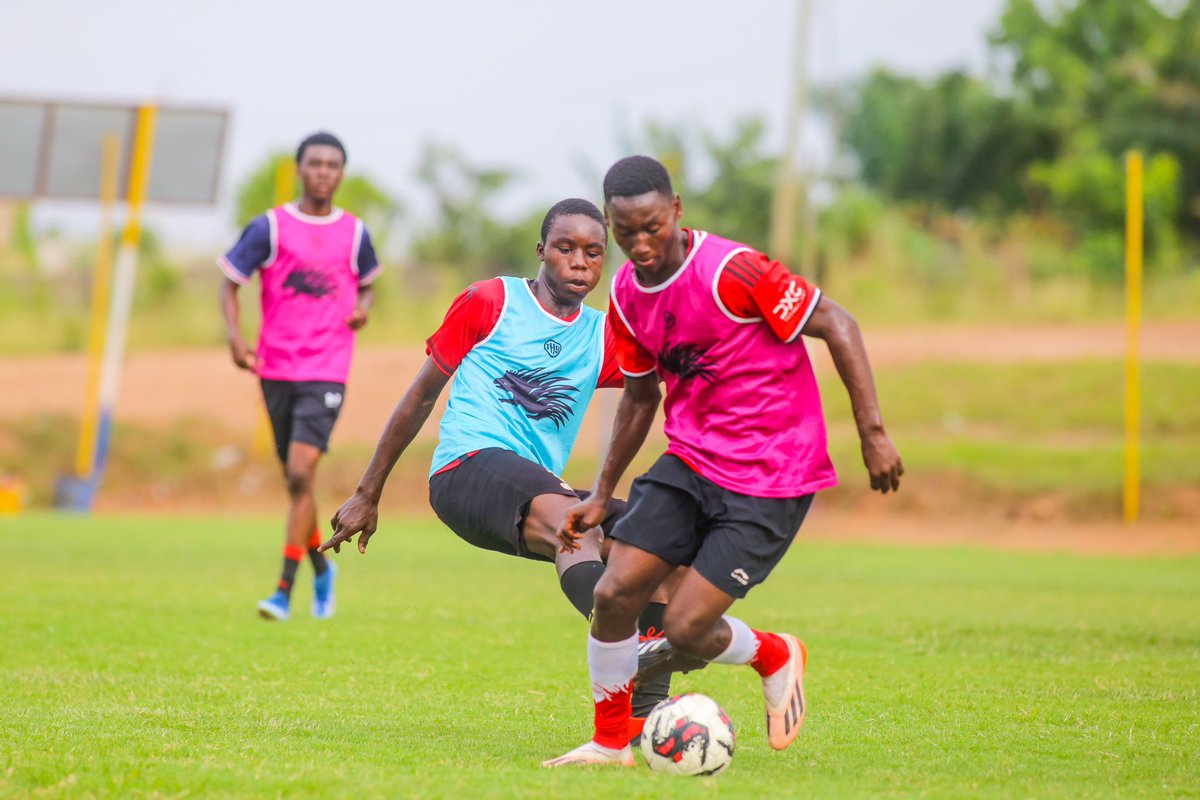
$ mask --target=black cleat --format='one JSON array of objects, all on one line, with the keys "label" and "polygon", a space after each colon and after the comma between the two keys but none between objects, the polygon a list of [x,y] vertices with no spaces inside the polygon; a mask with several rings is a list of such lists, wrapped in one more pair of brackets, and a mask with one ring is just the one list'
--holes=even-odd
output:
[{"label": "black cleat", "polygon": [[636,693],[649,682],[655,678],[675,672],[686,673],[704,668],[710,662],[680,652],[674,649],[664,637],[641,640],[638,645],[638,671],[633,680],[632,692]]}]

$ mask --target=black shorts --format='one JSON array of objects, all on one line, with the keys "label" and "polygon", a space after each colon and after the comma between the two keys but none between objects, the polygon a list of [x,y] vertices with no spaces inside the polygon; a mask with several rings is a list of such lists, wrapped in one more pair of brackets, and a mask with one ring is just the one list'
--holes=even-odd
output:
[{"label": "black shorts", "polygon": [[[431,506],[441,521],[463,540],[479,548],[541,561],[553,560],[531,552],[526,546],[523,529],[532,500],[539,495],[554,494],[585,499],[589,491],[574,489],[547,469],[508,450],[488,447],[464,459],[458,467],[431,476],[429,483]],[[625,501],[614,500],[609,504],[608,515],[601,525],[607,536],[625,509]]]},{"label": "black shorts", "polygon": [[288,448],[292,441],[313,445],[326,453],[330,435],[339,415],[344,399],[345,387],[343,383],[320,381],[286,381],[261,379],[262,391],[273,431],[277,454],[281,462],[286,465]]},{"label": "black shorts", "polygon": [[676,565],[689,565],[720,590],[740,599],[765,579],[787,551],[812,504],[813,494],[795,498],[763,498],[741,494],[721,487],[695,472],[676,456],[666,454],[632,484],[628,509],[612,533],[612,538],[637,547]]}]

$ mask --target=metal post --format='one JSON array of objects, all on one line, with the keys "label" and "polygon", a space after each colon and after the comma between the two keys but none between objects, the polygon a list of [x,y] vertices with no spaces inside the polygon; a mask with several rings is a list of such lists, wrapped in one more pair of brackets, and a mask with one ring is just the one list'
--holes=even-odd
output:
[{"label": "metal post", "polygon": [[1127,176],[1126,195],[1127,347],[1125,369],[1125,433],[1123,513],[1125,523],[1135,523],[1139,514],[1140,488],[1140,400],[1139,339],[1142,308],[1143,256],[1143,160],[1140,152],[1134,151],[1127,154],[1126,163]]}]

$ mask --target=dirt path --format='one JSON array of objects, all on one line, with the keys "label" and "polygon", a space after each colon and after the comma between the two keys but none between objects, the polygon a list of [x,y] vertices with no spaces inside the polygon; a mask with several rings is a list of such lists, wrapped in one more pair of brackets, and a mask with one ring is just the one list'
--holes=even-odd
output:
[{"label": "dirt path", "polygon": [[[818,509],[802,534],[807,537],[926,544],[967,544],[1006,549],[1126,554],[1200,554],[1200,526],[1192,522],[1144,522],[1131,529],[1119,524],[941,517],[921,512],[900,513],[879,503],[879,512],[829,507]],[[189,419],[249,439],[264,415],[254,377],[233,368],[224,349],[137,353],[129,357],[122,380],[118,420],[154,427]],[[1055,362],[1090,359],[1118,359],[1124,356],[1124,330],[1120,324],[1105,325],[990,327],[953,325],[871,331],[866,334],[873,362],[878,369],[923,362],[981,361],[986,363]],[[394,405],[425,358],[420,346],[362,349],[356,357],[343,414],[332,442],[373,445]],[[86,362],[81,355],[0,359],[0,419],[22,420],[44,414],[80,415],[86,382]],[[1147,324],[1141,333],[1144,360],[1200,363],[1200,323]],[[616,392],[602,392],[586,417],[580,441],[598,445],[607,436],[600,422],[615,406]],[[203,498],[178,498],[176,511],[206,508]],[[810,348],[818,371],[832,369],[823,347]],[[420,436],[427,440],[437,436],[437,426],[428,424]]]},{"label": "dirt path", "polygon": [[[129,358],[122,380],[118,419],[143,424],[166,424],[184,418],[206,419],[232,431],[252,431],[258,421],[259,394],[253,377],[232,367],[225,350],[215,349],[133,353]],[[1124,353],[1124,330],[1120,324],[1076,326],[983,327],[954,325],[872,331],[866,334],[872,359],[877,368],[929,361],[1039,362],[1121,358]],[[337,440],[373,444],[393,407],[426,356],[418,345],[360,350],[356,358],[347,393],[346,408],[338,425]],[[81,355],[0,359],[0,420],[49,413],[79,415],[86,384],[86,361]],[[1146,360],[1200,362],[1200,322],[1145,325],[1142,336],[1142,353]],[[824,349],[811,348],[818,371],[831,369]]]}]

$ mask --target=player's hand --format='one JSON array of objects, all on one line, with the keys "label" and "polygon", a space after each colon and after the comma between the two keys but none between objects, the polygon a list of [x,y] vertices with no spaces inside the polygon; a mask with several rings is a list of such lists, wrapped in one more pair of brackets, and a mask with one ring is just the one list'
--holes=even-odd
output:
[{"label": "player's hand", "polygon": [[862,438],[862,450],[864,462],[870,475],[871,488],[884,494],[890,491],[898,491],[900,478],[904,473],[904,467],[897,448],[885,432],[880,431]]},{"label": "player's hand", "polygon": [[238,337],[229,339],[229,345],[232,359],[237,367],[256,373],[257,371],[257,358],[255,352],[249,348],[243,339]]},{"label": "player's hand", "polygon": [[340,546],[358,535],[358,549],[360,553],[365,554],[368,542],[378,528],[378,504],[363,495],[356,493],[340,507],[330,521],[334,532],[331,538],[320,545],[319,552],[326,552],[329,548],[340,554]]},{"label": "player's hand", "polygon": [[363,327],[367,323],[369,314],[368,309],[361,306],[356,305],[350,316],[346,318],[345,323],[352,330],[357,330]]},{"label": "player's hand", "polygon": [[564,519],[557,533],[560,544],[559,551],[565,553],[573,552],[579,549],[579,541],[587,531],[600,525],[607,515],[607,500],[593,495],[571,507],[566,511]]}]

